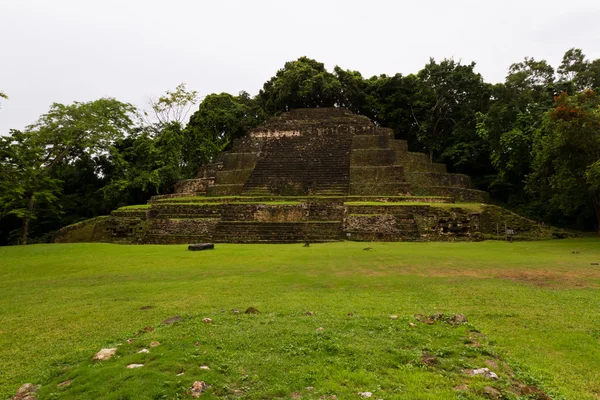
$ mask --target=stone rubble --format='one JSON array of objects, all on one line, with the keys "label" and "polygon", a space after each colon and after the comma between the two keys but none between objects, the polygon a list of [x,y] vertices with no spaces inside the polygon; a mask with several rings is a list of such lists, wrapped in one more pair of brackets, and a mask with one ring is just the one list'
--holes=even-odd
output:
[{"label": "stone rubble", "polygon": [[37,399],[35,394],[39,388],[40,387],[30,383],[25,383],[18,389],[16,394],[10,399],[13,400],[33,400]]}]

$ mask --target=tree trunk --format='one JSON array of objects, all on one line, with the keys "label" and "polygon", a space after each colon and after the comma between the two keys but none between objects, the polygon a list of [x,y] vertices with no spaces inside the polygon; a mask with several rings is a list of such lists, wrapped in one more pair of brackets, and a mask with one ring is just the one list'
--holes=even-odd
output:
[{"label": "tree trunk", "polygon": [[28,236],[29,224],[34,207],[34,199],[31,195],[28,202],[28,210],[27,214],[23,217],[20,230],[19,243],[21,245],[27,245]]}]

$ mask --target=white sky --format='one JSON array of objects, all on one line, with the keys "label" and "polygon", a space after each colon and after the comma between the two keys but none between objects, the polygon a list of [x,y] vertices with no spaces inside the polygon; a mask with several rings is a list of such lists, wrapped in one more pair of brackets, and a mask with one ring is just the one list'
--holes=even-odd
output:
[{"label": "white sky", "polygon": [[363,0],[211,0],[0,0],[0,90],[8,94],[11,100],[1,100],[0,134],[6,134],[10,128],[21,129],[33,122],[55,102],[91,101],[107,95],[143,108],[149,96],[157,96],[183,82],[203,95],[215,92],[237,93],[244,89],[254,96],[265,82],[286,62],[305,55],[324,63],[330,71],[335,65],[359,71],[366,77],[379,74],[414,73],[423,67],[430,57],[440,59],[453,57],[467,63],[477,61],[477,69],[489,83],[503,81],[509,65],[528,56],[549,61],[556,67],[567,49],[579,46],[590,59],[600,58],[600,0],[494,0],[437,0],[421,1]]}]

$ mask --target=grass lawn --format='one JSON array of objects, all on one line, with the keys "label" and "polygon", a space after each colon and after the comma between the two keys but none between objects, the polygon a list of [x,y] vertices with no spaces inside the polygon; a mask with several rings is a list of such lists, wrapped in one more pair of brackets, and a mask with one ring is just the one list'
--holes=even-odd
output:
[{"label": "grass lawn", "polygon": [[[373,392],[373,399],[424,399],[543,398],[526,388],[537,388],[556,399],[600,399],[600,265],[600,239],[587,238],[558,241],[454,243],[344,243],[275,245],[217,245],[215,251],[189,252],[185,246],[127,246],[107,244],[59,244],[0,248],[0,400],[12,396],[25,381],[42,385],[38,398],[111,399],[184,398],[193,381],[203,380],[211,387],[201,398],[249,398],[360,399],[359,392]],[[422,323],[414,315],[435,315],[465,314],[468,324]],[[121,344],[112,360],[92,363],[91,358],[99,349]],[[486,366],[500,376],[496,381],[466,375],[465,371]],[[161,325],[162,320],[180,314],[183,321],[170,325]],[[244,310],[252,305],[262,313],[245,315]],[[139,369],[125,369],[131,363],[145,364]],[[160,346],[149,348],[150,341],[160,341]],[[151,350],[146,354],[137,353],[142,347]],[[69,386],[56,387],[69,379]]]}]

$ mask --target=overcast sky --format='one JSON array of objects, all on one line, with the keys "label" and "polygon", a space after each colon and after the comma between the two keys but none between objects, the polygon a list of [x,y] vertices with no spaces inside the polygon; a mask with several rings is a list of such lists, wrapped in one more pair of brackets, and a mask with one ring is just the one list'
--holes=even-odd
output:
[{"label": "overcast sky", "polygon": [[157,96],[183,82],[203,95],[215,92],[237,93],[243,89],[254,95],[284,63],[304,55],[325,63],[330,71],[335,65],[359,71],[366,77],[379,74],[414,73],[423,67],[430,57],[440,59],[452,57],[466,63],[474,61],[487,82],[503,81],[509,65],[527,56],[548,60],[556,67],[567,48],[580,47],[590,59],[600,58],[600,1],[596,0],[476,0],[393,1],[389,0],[272,0],[101,0],[0,0],[0,90],[9,96],[11,100],[0,100],[0,134],[6,134],[10,128],[22,129],[47,110],[52,102],[89,101],[108,96],[143,107],[150,96]]}]

